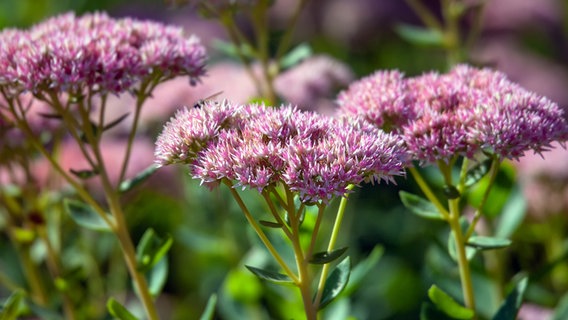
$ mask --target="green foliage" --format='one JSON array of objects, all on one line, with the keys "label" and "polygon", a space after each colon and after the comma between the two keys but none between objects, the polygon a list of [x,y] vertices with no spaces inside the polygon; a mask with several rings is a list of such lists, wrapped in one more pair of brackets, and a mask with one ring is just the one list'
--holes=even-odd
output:
[{"label": "green foliage", "polygon": [[18,319],[21,314],[22,309],[22,305],[24,302],[24,292],[20,290],[16,290],[18,291],[13,292],[3,304],[0,309],[0,320],[14,320]]},{"label": "green foliage", "polygon": [[107,302],[107,309],[112,316],[117,318],[121,320],[138,320],[138,318],[136,317],[121,304],[113,298],[111,296]]},{"label": "green foliage", "polygon": [[200,318],[200,320],[213,320],[215,312],[215,307],[217,303],[217,296],[216,294],[212,294],[208,300],[206,307],[202,314]]},{"label": "green foliage", "polygon": [[346,286],[348,282],[351,271],[351,262],[348,256],[338,264],[332,271],[325,283],[323,290],[319,307],[321,309],[325,308],[328,304],[332,302],[343,290]]},{"label": "green foliage", "polygon": [[141,272],[146,272],[153,268],[160,260],[165,259],[166,254],[173,244],[173,239],[170,235],[163,239],[158,237],[153,229],[149,227],[140,240],[136,249],[137,269]]},{"label": "green foliage", "polygon": [[[69,215],[76,223],[82,227],[93,230],[100,231],[110,232],[111,230],[110,226],[107,223],[92,207],[80,201],[71,199],[65,199],[63,203],[66,211]],[[107,219],[113,222],[113,217],[107,214]]]},{"label": "green foliage", "polygon": [[508,294],[506,299],[495,315],[492,319],[495,320],[516,320],[518,312],[522,304],[524,294],[528,285],[528,277],[524,277],[519,280],[517,284],[512,291]]},{"label": "green foliage", "polygon": [[343,248],[336,249],[329,252],[327,251],[315,253],[312,256],[309,260],[310,263],[315,264],[326,264],[331,262],[334,261],[340,257],[346,252],[348,248],[347,247],[343,247]]},{"label": "green foliage", "polygon": [[466,187],[470,187],[474,185],[478,182],[484,177],[486,176],[490,169],[493,160],[491,159],[486,159],[469,169],[466,174],[465,185]]},{"label": "green foliage", "polygon": [[441,289],[436,286],[437,285],[432,285],[428,292],[428,295],[430,299],[439,310],[443,312],[447,315],[455,319],[469,319],[473,318],[474,314],[473,310],[464,307],[458,303],[451,297]]},{"label": "green foliage", "polygon": [[512,242],[510,240],[506,239],[492,237],[480,236],[471,236],[468,240],[466,245],[473,247],[480,250],[487,250],[504,248],[510,246]]},{"label": "green foliage", "polygon": [[423,198],[405,191],[400,191],[399,195],[402,202],[408,210],[409,209],[413,213],[419,216],[427,219],[440,220],[444,220],[444,217],[440,213],[436,207],[429,201]]},{"label": "green foliage", "polygon": [[129,180],[123,181],[120,183],[119,187],[119,191],[122,192],[126,192],[141,184],[154,174],[159,168],[159,167],[153,164],[138,174],[133,178]]},{"label": "green foliage", "polygon": [[292,279],[286,275],[279,273],[250,266],[246,266],[247,269],[261,280],[265,280],[270,282],[279,283],[292,283]]},{"label": "green foliage", "polygon": [[406,24],[398,24],[395,26],[395,30],[399,36],[413,45],[442,47],[444,44],[444,36],[441,31],[435,30],[430,29],[422,27],[418,27]]},{"label": "green foliage", "polygon": [[310,57],[313,54],[312,49],[309,44],[305,43],[301,43],[291,50],[285,55],[281,58],[279,62],[280,68],[285,69],[291,68],[299,63],[303,60]]}]

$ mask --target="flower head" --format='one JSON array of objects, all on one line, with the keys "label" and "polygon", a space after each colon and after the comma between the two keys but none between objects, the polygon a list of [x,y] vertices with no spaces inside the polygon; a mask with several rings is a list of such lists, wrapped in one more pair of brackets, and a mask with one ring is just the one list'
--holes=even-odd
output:
[{"label": "flower head", "polygon": [[0,42],[4,43],[0,51],[0,85],[8,84],[20,91],[27,90],[35,92],[43,90],[54,90],[58,92],[68,92],[81,93],[87,88],[96,91],[119,93],[129,90],[134,85],[147,77],[156,76],[165,79],[180,75],[190,76],[191,81],[195,81],[204,73],[205,49],[195,36],[185,37],[181,29],[154,22],[137,20],[128,18],[114,19],[103,13],[87,14],[81,17],[68,13],[44,21],[27,30],[7,30],[0,33]]},{"label": "flower head", "polygon": [[[222,105],[209,103],[198,109],[186,109],[168,123],[157,141],[156,156],[158,164],[178,162],[189,163],[192,176],[208,184],[217,183],[225,179],[233,182],[234,186],[255,189],[261,192],[280,183],[299,195],[302,201],[312,203],[320,201],[327,202],[332,198],[347,193],[349,185],[384,179],[391,180],[393,175],[400,175],[407,160],[406,150],[398,137],[384,133],[369,125],[344,119],[334,119],[310,112],[304,112],[290,106],[277,109],[260,105],[249,105],[235,106],[226,102]],[[204,126],[204,119],[215,118],[223,108],[228,108],[233,112],[222,123],[210,121]]]},{"label": "flower head", "polygon": [[489,69],[480,69],[465,65],[458,65],[446,74],[430,73],[415,77],[403,79],[397,72],[380,72],[352,84],[347,91],[339,95],[342,114],[363,117],[378,127],[383,127],[389,116],[391,110],[397,109],[406,116],[406,120],[397,122],[393,130],[401,135],[415,160],[425,163],[440,161],[448,162],[456,156],[472,158],[479,151],[492,153],[501,158],[517,159],[530,149],[538,153],[549,149],[552,141],[565,141],[568,137],[568,126],[558,105],[545,98],[532,93],[513,83],[502,73]]}]

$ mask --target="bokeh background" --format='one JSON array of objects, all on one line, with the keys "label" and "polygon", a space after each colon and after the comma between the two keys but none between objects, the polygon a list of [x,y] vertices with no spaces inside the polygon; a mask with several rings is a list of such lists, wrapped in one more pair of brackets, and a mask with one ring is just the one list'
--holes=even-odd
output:
[{"label": "bokeh background", "polygon": [[[219,296],[216,315],[218,319],[283,319],[283,313],[302,308],[291,305],[288,291],[259,281],[243,265],[269,265],[267,256],[237,207],[224,189],[209,190],[190,178],[183,167],[172,167],[161,171],[136,192],[127,195],[128,219],[133,236],[138,239],[148,226],[174,237],[174,246],[169,255],[169,277],[158,305],[165,319],[198,319],[211,293]],[[529,274],[530,284],[520,319],[551,319],[554,309],[567,304],[568,277],[568,153],[561,146],[543,156],[530,154],[517,163],[506,162],[498,177],[482,227],[489,231],[512,235],[512,247],[485,255],[474,261],[474,278],[483,316],[492,314],[508,289],[507,283],[521,274]],[[312,0],[301,16],[293,42],[310,46],[313,56],[285,71],[274,81],[281,102],[296,104],[301,108],[333,115],[335,94],[354,80],[380,69],[398,69],[409,75],[446,68],[444,52],[437,47],[408,42],[400,34],[401,25],[421,26],[421,22],[405,1],[379,0]],[[350,247],[348,253],[356,263],[382,247],[385,252],[352,295],[331,305],[324,319],[418,319],[421,305],[431,284],[436,283],[460,297],[457,273],[444,250],[447,232],[444,224],[418,219],[401,206],[398,190],[418,191],[412,179],[397,179],[397,185],[364,186],[351,196],[340,242]],[[223,50],[227,35],[217,21],[201,17],[192,6],[179,7],[157,0],[0,0],[0,28],[29,26],[50,16],[70,11],[80,14],[93,11],[106,11],[114,17],[131,16],[179,25],[200,37],[209,49],[208,76],[197,86],[191,87],[186,79],[175,79],[160,86],[144,108],[142,122],[143,132],[136,143],[133,170],[140,170],[153,162],[153,143],[162,126],[177,109],[220,91],[221,97],[244,103],[256,97],[255,86],[239,62]],[[470,49],[471,63],[495,67],[523,86],[568,108],[568,0],[487,0],[480,35]],[[70,222],[63,224],[66,263],[80,281],[75,289],[89,315],[95,318],[107,318],[104,307],[105,293],[124,294],[128,285],[125,268],[120,263],[120,254],[112,238],[82,230]],[[13,283],[25,285],[17,258],[5,235],[0,234],[0,270]],[[276,38],[281,36],[296,4],[296,0],[276,0],[270,15],[271,35]],[[109,108],[112,115],[120,116],[131,101],[124,97],[115,97]],[[110,142],[106,149],[110,159],[126,133],[118,127],[112,133],[116,143]],[[245,193],[247,203],[258,212],[266,210],[253,192]],[[79,162],[70,148],[61,158],[72,166]],[[9,296],[9,289],[0,284],[0,299]],[[423,1],[437,13],[439,1]],[[469,203],[480,201],[475,189],[468,197]],[[436,183],[440,178],[426,169],[427,178]],[[465,31],[472,22],[465,19],[462,27]],[[37,262],[41,263],[42,252],[38,247]],[[248,22],[242,18],[245,31]]]}]

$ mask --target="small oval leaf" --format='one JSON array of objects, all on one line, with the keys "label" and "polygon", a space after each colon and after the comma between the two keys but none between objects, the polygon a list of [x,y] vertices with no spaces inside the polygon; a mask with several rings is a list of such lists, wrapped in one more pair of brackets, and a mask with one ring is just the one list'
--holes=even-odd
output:
[{"label": "small oval leaf", "polygon": [[[453,230],[449,235],[448,240],[448,252],[452,259],[457,262],[458,260],[458,256],[457,252],[455,239]],[[469,261],[474,257],[477,252],[477,249],[473,247],[466,246],[465,248],[466,256],[467,260]]]},{"label": "small oval leaf", "polygon": [[148,228],[140,240],[136,250],[137,267],[140,272],[146,272],[151,270],[166,254],[173,244],[173,239],[170,235],[163,239],[158,237],[152,228]]},{"label": "small oval leaf", "polygon": [[112,316],[117,318],[121,320],[139,320],[121,304],[113,298],[111,296],[107,302],[107,309]]},{"label": "small oval leaf", "polygon": [[512,242],[511,240],[507,239],[491,237],[481,236],[473,236],[468,239],[467,245],[474,248],[482,250],[487,250],[504,248],[510,246]]},{"label": "small oval leaf", "polygon": [[451,185],[445,185],[443,188],[444,195],[449,199],[451,200],[460,198],[461,196],[460,192],[458,190],[455,186]]},{"label": "small oval leaf", "polygon": [[99,174],[98,170],[78,170],[70,169],[69,171],[75,176],[79,178],[80,179],[85,180],[90,178]]},{"label": "small oval leaf", "polygon": [[119,186],[119,191],[121,192],[125,192],[131,190],[131,189],[145,181],[158,170],[159,167],[153,164],[148,167],[133,178],[129,180],[122,181]]},{"label": "small oval leaf", "polygon": [[418,27],[406,24],[399,24],[395,26],[395,30],[398,35],[405,40],[411,43],[416,45],[431,46],[437,46],[442,47],[444,44],[444,34],[440,31],[428,28]]},{"label": "small oval leaf", "polygon": [[212,294],[208,300],[206,307],[200,318],[200,320],[212,320],[214,317],[215,308],[217,303],[217,296],[216,294]]},{"label": "small oval leaf", "polygon": [[264,280],[276,283],[291,283],[293,282],[289,276],[279,273],[265,270],[246,265],[245,267],[256,276],[262,280]]},{"label": "small oval leaf", "polygon": [[400,191],[399,195],[403,205],[413,213],[421,217],[429,219],[438,220],[445,220],[444,218],[433,204],[427,200],[423,198],[413,194],[404,191]]},{"label": "small oval leaf", "polygon": [[109,130],[110,129],[114,127],[124,120],[125,118],[129,116],[129,113],[126,113],[111,122],[107,124],[103,127],[103,131]]},{"label": "small oval leaf", "polygon": [[[88,229],[99,231],[111,232],[110,226],[106,222],[94,209],[88,205],[80,201],[71,199],[64,199],[64,206],[67,212],[74,221],[79,225]],[[107,218],[113,222],[113,217],[107,214]]]},{"label": "small oval leaf", "polygon": [[329,251],[320,252],[313,254],[309,261],[309,263],[316,264],[326,264],[333,261],[337,259],[341,256],[347,251],[348,247],[344,247],[328,252]]},{"label": "small oval leaf", "polygon": [[437,285],[432,285],[428,292],[428,295],[431,301],[435,304],[437,308],[453,318],[458,319],[471,319],[474,315],[474,311],[459,304],[451,297],[441,289],[436,286]]},{"label": "small oval leaf", "polygon": [[159,296],[166,282],[168,273],[168,267],[169,265],[166,256],[165,256],[157,262],[151,270],[147,272],[146,277],[148,285],[148,289],[150,293],[154,298]]},{"label": "small oval leaf", "polygon": [[351,269],[351,262],[349,256],[348,256],[338,264],[333,270],[327,279],[325,283],[319,307],[320,310],[327,306],[330,303],[339,295],[346,286],[349,280]]},{"label": "small oval leaf", "polygon": [[473,167],[468,170],[466,174],[465,185],[466,187],[470,187],[474,185],[484,177],[489,171],[492,163],[492,159],[487,159]]},{"label": "small oval leaf", "polygon": [[281,69],[287,69],[292,67],[296,65],[305,59],[311,56],[313,52],[309,44],[305,43],[301,43],[290,51],[280,59],[279,63]]},{"label": "small oval leaf", "polygon": [[282,225],[280,223],[276,222],[269,221],[263,220],[259,220],[259,223],[264,226],[271,228],[282,228]]},{"label": "small oval leaf", "polygon": [[508,294],[506,299],[492,319],[495,320],[515,320],[520,309],[522,304],[524,294],[528,285],[528,277],[523,277],[517,284],[511,293]]},{"label": "small oval leaf", "polygon": [[18,319],[22,310],[21,305],[24,301],[25,293],[21,290],[16,290],[11,294],[5,302],[3,306],[0,307],[0,319],[5,320],[3,319],[10,320],[14,320]]}]

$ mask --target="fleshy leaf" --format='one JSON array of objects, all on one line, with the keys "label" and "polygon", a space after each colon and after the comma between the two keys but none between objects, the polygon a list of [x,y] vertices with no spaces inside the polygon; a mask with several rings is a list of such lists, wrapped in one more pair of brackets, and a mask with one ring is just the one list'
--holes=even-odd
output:
[{"label": "fleshy leaf", "polygon": [[467,245],[474,248],[482,250],[487,250],[504,248],[512,244],[511,240],[500,238],[481,236],[473,236],[468,239]]},{"label": "fleshy leaf", "polygon": [[328,252],[329,251],[320,252],[313,254],[309,261],[310,263],[315,264],[326,264],[333,261],[337,259],[341,256],[347,251],[348,247],[344,247]]},{"label": "fleshy leaf", "polygon": [[444,220],[443,216],[442,216],[438,210],[432,203],[425,199],[416,195],[404,191],[400,191],[399,194],[401,200],[404,206],[412,212],[417,215],[424,218],[438,220]]},{"label": "fleshy leaf", "polygon": [[492,163],[492,159],[487,159],[469,169],[466,174],[465,185],[466,187],[470,187],[474,185],[484,177],[489,171]]},{"label": "fleshy leaf", "polygon": [[139,320],[121,304],[113,298],[111,296],[107,302],[107,309],[112,316],[117,318],[121,320]]},{"label": "fleshy leaf", "polygon": [[441,289],[436,286],[437,285],[432,285],[428,292],[428,295],[430,299],[435,305],[437,308],[449,316],[456,319],[472,319],[474,315],[474,311],[461,305]]},{"label": "fleshy leaf", "polygon": [[500,215],[496,218],[498,219],[497,229],[495,232],[496,237],[507,238],[512,236],[512,235],[524,220],[526,214],[527,202],[520,187],[516,184],[512,189]]},{"label": "fleshy leaf", "polygon": [[551,320],[563,320],[568,319],[568,294],[565,294],[560,300],[557,305],[554,312],[553,316]]},{"label": "fleshy leaf", "polygon": [[[457,253],[454,232],[452,231],[449,236],[448,239],[448,251],[451,257],[454,261],[458,261],[458,255]],[[466,253],[466,257],[468,261],[472,259],[475,255],[477,252],[476,248],[467,246],[465,248]]]},{"label": "fleshy leaf", "polygon": [[492,319],[495,320],[516,320],[518,312],[522,304],[523,297],[525,292],[528,285],[528,277],[523,277],[517,284],[510,294],[509,293],[506,299]]},{"label": "fleshy leaf", "polygon": [[444,43],[444,35],[440,31],[427,28],[419,27],[414,26],[406,24],[399,24],[395,26],[395,30],[398,35],[405,40],[411,43],[416,45],[431,46],[437,46],[441,47]]},{"label": "fleshy leaf", "polygon": [[99,174],[98,170],[78,170],[70,169],[69,171],[78,178],[83,180],[88,179]]},{"label": "fleshy leaf", "polygon": [[259,223],[264,226],[271,228],[281,228],[283,227],[280,223],[276,222],[269,221],[263,220],[259,220]]},{"label": "fleshy leaf", "polygon": [[173,241],[172,237],[168,236],[164,239],[158,237],[152,228],[148,228],[140,240],[136,250],[137,267],[140,272],[146,272],[151,270],[166,254],[172,245]]},{"label": "fleshy leaf", "polygon": [[24,292],[20,290],[16,290],[8,297],[4,304],[0,309],[0,319],[5,320],[16,320],[20,314],[20,307],[24,297]]},{"label": "fleshy leaf", "polygon": [[457,188],[455,186],[451,185],[445,185],[443,189],[444,194],[447,198],[448,199],[452,200],[453,199],[458,199],[461,195]]},{"label": "fleshy leaf", "polygon": [[256,276],[262,280],[271,281],[269,282],[278,283],[292,283],[292,280],[286,275],[279,273],[271,271],[264,270],[259,268],[252,267],[247,265],[246,268]]},{"label": "fleshy leaf", "polygon": [[321,310],[335,299],[342,291],[346,286],[349,280],[351,269],[351,262],[349,256],[348,256],[338,264],[333,270],[327,279],[324,286],[319,308]]},{"label": "fleshy leaf", "polygon": [[280,59],[279,64],[282,69],[286,69],[290,68],[294,66],[303,60],[311,56],[313,51],[309,45],[305,43],[301,43],[290,51]]},{"label": "fleshy leaf", "polygon": [[212,294],[208,300],[206,307],[200,318],[200,320],[212,320],[214,316],[216,304],[217,304],[217,298],[216,294]]},{"label": "fleshy leaf", "polygon": [[[64,206],[67,212],[76,223],[81,226],[93,230],[110,232],[111,230],[110,226],[106,222],[94,209],[88,205],[80,201],[71,199],[64,199]],[[113,216],[107,215],[109,220],[113,221]]]},{"label": "fleshy leaf", "polygon": [[119,186],[119,191],[121,192],[125,192],[131,190],[131,189],[145,181],[158,170],[157,166],[153,164],[148,167],[142,171],[133,178],[129,180],[122,181]]},{"label": "fleshy leaf", "polygon": [[148,284],[148,288],[150,293],[153,297],[157,297],[161,292],[166,282],[168,273],[168,263],[167,256],[164,256],[157,262],[151,270],[147,272],[146,277]]}]

